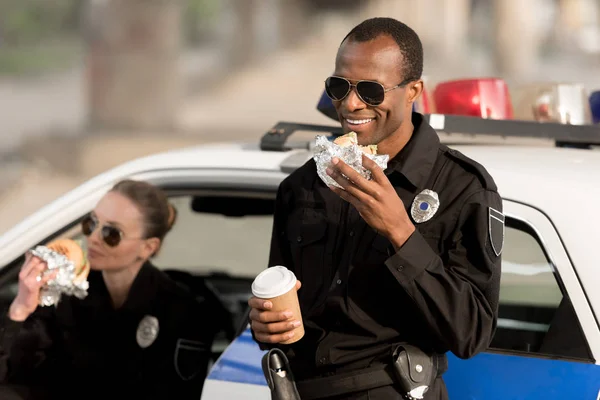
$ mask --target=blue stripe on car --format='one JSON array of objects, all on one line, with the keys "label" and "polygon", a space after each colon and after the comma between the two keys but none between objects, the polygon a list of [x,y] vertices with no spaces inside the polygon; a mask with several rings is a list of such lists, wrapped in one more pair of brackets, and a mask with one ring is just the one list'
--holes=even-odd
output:
[{"label": "blue stripe on car", "polygon": [[[444,376],[450,397],[454,399],[475,400],[535,399],[554,400],[563,400],[567,398],[597,400],[600,388],[600,366],[589,363],[523,356],[492,353],[482,353],[468,360],[462,360],[448,353],[449,369]],[[261,367],[261,359],[265,352],[260,350],[252,338],[250,331],[248,329],[228,347],[210,372],[208,379],[260,385],[267,385]]]}]

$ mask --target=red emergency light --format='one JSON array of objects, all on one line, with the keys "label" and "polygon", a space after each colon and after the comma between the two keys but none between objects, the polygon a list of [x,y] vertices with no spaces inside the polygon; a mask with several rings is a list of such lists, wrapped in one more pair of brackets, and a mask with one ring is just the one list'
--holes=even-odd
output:
[{"label": "red emergency light", "polygon": [[436,113],[443,114],[469,116],[493,119],[513,119],[513,110],[510,96],[507,84],[502,79],[496,78],[480,78],[478,79],[470,79],[456,80],[439,83],[436,87],[433,93],[433,101]]}]

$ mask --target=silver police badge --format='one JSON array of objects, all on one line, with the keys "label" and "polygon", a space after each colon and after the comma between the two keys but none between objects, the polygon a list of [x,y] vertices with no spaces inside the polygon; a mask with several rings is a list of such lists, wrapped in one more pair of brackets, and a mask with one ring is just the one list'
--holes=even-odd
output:
[{"label": "silver police badge", "polygon": [[156,339],[158,335],[159,331],[159,323],[157,318],[153,316],[147,315],[140,321],[136,334],[136,338],[138,345],[142,348],[146,348],[150,346]]},{"label": "silver police badge", "polygon": [[437,211],[439,207],[439,198],[437,193],[429,189],[425,189],[414,198],[411,208],[411,215],[415,223],[421,223],[425,222],[429,220],[434,216]]}]

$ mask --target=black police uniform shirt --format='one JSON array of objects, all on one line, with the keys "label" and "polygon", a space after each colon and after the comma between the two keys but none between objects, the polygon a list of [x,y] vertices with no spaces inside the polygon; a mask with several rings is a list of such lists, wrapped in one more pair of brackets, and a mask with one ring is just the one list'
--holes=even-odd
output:
[{"label": "black police uniform shirt", "polygon": [[[405,147],[389,164],[385,172],[405,206],[409,217],[414,198],[425,189],[433,190],[439,195],[439,208],[430,220],[415,224],[416,231],[397,252],[388,239],[371,228],[351,205],[332,192],[317,175],[314,161],[310,160],[283,181],[277,193],[269,266],[282,265],[291,269],[303,284],[298,293],[306,334],[296,344],[276,346],[287,351],[293,372],[298,380],[365,368],[373,363],[390,361],[391,344],[404,342],[441,353],[450,351],[462,358],[470,357],[488,347],[496,326],[500,276],[500,263],[504,229],[501,200],[494,181],[482,166],[458,152],[441,144],[436,132],[418,113],[413,113],[414,133]],[[498,218],[490,226],[491,215]],[[272,347],[259,343],[262,350]]]},{"label": "black police uniform shirt", "polygon": [[[213,308],[200,302],[170,279],[165,273],[146,262],[135,278],[126,301],[120,309],[114,309],[101,273],[97,271],[90,271],[88,296],[83,300],[64,295],[56,307],[40,307],[23,323],[12,321],[5,316],[0,343],[0,378],[2,382],[50,389],[51,398],[67,398],[75,392],[80,394],[80,398],[138,398],[161,399],[171,398],[199,400],[207,370],[211,347],[217,325]],[[158,319],[158,332],[153,342],[151,330],[140,329],[140,323],[146,316]]]}]

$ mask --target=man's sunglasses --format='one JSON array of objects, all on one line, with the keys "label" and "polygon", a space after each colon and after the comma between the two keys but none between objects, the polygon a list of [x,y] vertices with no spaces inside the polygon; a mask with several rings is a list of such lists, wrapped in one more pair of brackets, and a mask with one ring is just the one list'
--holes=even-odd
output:
[{"label": "man's sunglasses", "polygon": [[[106,244],[111,247],[115,247],[119,245],[119,244],[123,238],[123,234],[121,230],[116,227],[109,225],[101,225],[100,228],[101,237]],[[84,235],[89,237],[95,230],[99,225],[97,219],[91,215],[88,215],[82,220],[81,225],[82,232]]]},{"label": "man's sunglasses", "polygon": [[361,80],[354,84],[344,78],[335,76],[331,76],[325,80],[325,88],[327,96],[335,101],[342,101],[350,92],[353,86],[356,88],[356,92],[361,101],[370,106],[378,106],[384,101],[385,95],[387,92],[404,86],[414,79],[407,79],[395,86],[387,89],[379,82],[367,80]]}]

